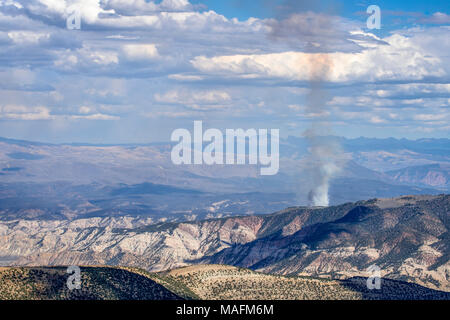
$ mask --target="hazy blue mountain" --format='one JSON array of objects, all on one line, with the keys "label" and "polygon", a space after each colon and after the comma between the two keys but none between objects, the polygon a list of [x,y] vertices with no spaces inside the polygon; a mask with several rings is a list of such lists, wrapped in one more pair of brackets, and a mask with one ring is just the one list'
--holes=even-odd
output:
[{"label": "hazy blue mountain", "polygon": [[[305,138],[289,137],[280,141],[280,172],[274,176],[259,176],[258,166],[192,166],[174,166],[170,159],[171,143],[104,145],[80,144],[50,144],[0,138],[0,219],[10,219],[16,217],[65,218],[127,215],[151,217],[156,221],[163,219],[179,220],[229,216],[239,214],[269,213],[291,206],[309,204],[307,196],[312,186],[304,160],[307,154],[308,144]],[[330,183],[330,203],[335,204],[377,197],[399,196],[406,194],[436,194],[448,189],[448,178],[450,139],[422,139],[415,141],[400,139],[383,139],[323,137],[340,143],[343,150],[341,171]],[[437,165],[440,171],[435,175]]]},{"label": "hazy blue mountain", "polygon": [[394,181],[405,184],[414,185],[431,186],[435,188],[439,188],[448,191],[450,187],[450,164],[429,164],[431,165],[426,165],[407,167],[402,169],[394,170],[386,172]]}]

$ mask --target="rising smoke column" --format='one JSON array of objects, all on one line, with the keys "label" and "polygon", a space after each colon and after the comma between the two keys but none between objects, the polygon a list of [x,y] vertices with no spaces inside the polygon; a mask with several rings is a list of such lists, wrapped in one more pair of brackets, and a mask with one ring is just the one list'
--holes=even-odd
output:
[{"label": "rising smoke column", "polygon": [[306,160],[311,181],[311,188],[308,194],[308,200],[310,205],[315,206],[329,206],[329,189],[330,181],[340,170],[340,163],[339,159],[340,151],[340,147],[336,140],[330,138],[331,130],[331,124],[328,118],[329,114],[327,107],[327,93],[324,87],[324,83],[328,78],[333,67],[333,63],[328,53],[310,53],[308,60],[308,64],[310,68],[310,90],[307,98],[306,113],[313,115],[311,122],[310,128],[302,134],[308,141],[310,146],[308,155]]},{"label": "rising smoke column", "polygon": [[344,39],[345,34],[335,27],[335,16],[315,13],[310,10],[323,9],[325,2],[321,1],[292,1],[286,0],[282,6],[283,10],[281,19],[269,23],[270,31],[270,37],[278,41],[284,41],[289,45],[306,52],[299,64],[309,69],[308,86],[310,90],[307,99],[305,114],[311,120],[309,128],[302,133],[309,143],[309,153],[306,158],[308,180],[310,184],[308,195],[309,206],[328,206],[330,181],[340,170],[342,166],[341,149],[338,142],[330,137],[332,133],[331,126],[329,119],[330,113],[327,109],[328,93],[325,87],[325,82],[328,81],[333,70],[333,63],[329,49],[332,45]]}]

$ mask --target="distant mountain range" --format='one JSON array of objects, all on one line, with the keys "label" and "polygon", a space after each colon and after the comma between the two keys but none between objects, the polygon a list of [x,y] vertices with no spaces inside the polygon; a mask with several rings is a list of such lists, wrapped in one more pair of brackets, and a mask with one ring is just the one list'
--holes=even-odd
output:
[{"label": "distant mountain range", "polygon": [[403,183],[413,185],[417,185],[437,187],[447,189],[450,187],[450,164],[429,164],[431,165],[414,166],[396,170],[386,172],[386,174],[399,183]]},{"label": "distant mountain range", "polygon": [[226,264],[279,275],[296,275],[340,279],[364,277],[367,268],[374,263],[380,267],[386,279],[410,282],[436,290],[450,291],[449,208],[450,139],[428,139],[412,140],[322,137],[338,141],[342,148],[339,158],[341,170],[330,182],[329,196],[332,206],[325,208],[307,207],[307,196],[312,187],[307,160],[308,144],[304,138],[290,137],[281,141],[280,172],[274,176],[259,176],[257,166],[175,166],[170,159],[171,144],[122,145],[48,144],[0,138],[0,265],[11,266],[103,265],[140,267],[150,271],[160,271],[196,264]]},{"label": "distant mountain range", "polygon": [[[312,186],[305,160],[308,150],[307,139],[291,137],[281,140],[280,172],[275,176],[259,176],[257,166],[176,166],[171,163],[170,157],[171,143],[161,143],[135,145],[48,144],[0,138],[0,219],[30,218],[49,219],[71,219],[83,217],[107,217],[130,216],[150,219],[154,222],[191,220],[238,215],[270,213],[291,206],[308,204],[307,196]],[[449,191],[450,157],[450,139],[427,139],[413,140],[323,137],[323,139],[336,140],[342,147],[342,171],[330,182],[330,204],[336,204],[378,197],[391,197],[409,194],[437,194]]]},{"label": "distant mountain range", "polygon": [[376,199],[323,208],[294,207],[269,215],[245,216],[177,223],[172,222],[147,224],[140,219],[129,217],[89,218],[70,220],[12,220],[0,222],[0,260],[5,265],[118,265],[139,267],[152,271],[159,271],[199,263],[218,263],[250,268],[258,271],[288,275],[303,275],[341,279],[364,275],[369,265],[376,264],[381,268],[383,277],[412,282],[435,289],[450,291],[449,270],[450,266],[449,221],[450,195],[434,196],[405,196],[400,198]]}]

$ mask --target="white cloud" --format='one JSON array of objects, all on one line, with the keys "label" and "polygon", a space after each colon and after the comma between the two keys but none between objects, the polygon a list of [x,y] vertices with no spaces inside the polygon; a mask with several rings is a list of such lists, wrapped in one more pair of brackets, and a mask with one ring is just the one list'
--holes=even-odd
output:
[{"label": "white cloud", "polygon": [[7,33],[9,37],[14,43],[19,44],[35,44],[40,43],[38,42],[43,39],[47,39],[51,36],[49,35],[51,34],[43,32],[25,31],[12,31]]},{"label": "white cloud", "polygon": [[381,99],[367,95],[362,96],[335,96],[326,104],[336,106],[354,106],[370,108],[377,107],[387,107],[398,106],[402,104],[402,103],[406,104],[410,104],[408,100],[398,101],[387,99]]},{"label": "white cloud", "polygon": [[180,74],[172,74],[167,77],[170,79],[181,81],[197,81],[205,79],[203,77],[198,75]]},{"label": "white cloud", "polygon": [[156,45],[154,44],[129,44],[123,46],[123,50],[125,55],[128,60],[152,60],[159,57],[158,51]]},{"label": "white cloud", "polygon": [[195,116],[199,116],[197,115],[199,114],[194,111],[157,111],[153,112],[150,112],[144,113],[144,116],[148,118],[185,118]]},{"label": "white cloud", "polygon": [[413,98],[404,97],[404,99],[384,98],[371,94],[372,90],[368,90],[365,95],[339,96],[334,96],[331,100],[327,102],[327,105],[334,106],[339,106],[346,107],[355,106],[367,109],[368,108],[383,107],[385,108],[390,107],[403,108],[407,107],[428,108],[444,108],[449,105],[448,99],[446,98],[433,97]]},{"label": "white cloud", "polygon": [[301,111],[305,109],[305,107],[304,106],[296,105],[288,105],[288,107],[290,110],[297,111]]},{"label": "white cloud", "polygon": [[387,121],[378,116],[373,116],[368,120],[372,123],[377,124],[384,123]]},{"label": "white cloud", "polygon": [[[136,0],[73,0],[69,1],[55,0],[31,0],[22,4],[33,16],[52,17],[65,19],[75,10],[81,13],[82,29],[84,24],[106,27],[116,29],[124,28],[128,29],[145,28],[151,28],[169,30],[179,29],[188,30],[197,30],[202,29],[209,32],[222,32],[226,30],[236,30],[236,27],[254,31],[262,28],[262,22],[258,19],[249,19],[241,23],[236,19],[228,19],[212,10],[201,12],[195,10],[202,5],[192,5],[188,0],[164,0],[159,3],[154,1]],[[0,6],[6,5],[0,2]]]},{"label": "white cloud", "polygon": [[368,94],[379,97],[384,98],[400,96],[410,96],[425,95],[450,94],[450,84],[419,83],[410,83],[408,84],[397,84],[393,85],[385,86],[381,89],[373,90],[368,90]]},{"label": "white cloud", "polygon": [[437,121],[442,120],[448,118],[450,118],[449,115],[450,114],[418,114],[413,116],[414,120],[427,121]]},{"label": "white cloud", "polygon": [[430,17],[422,19],[421,22],[436,24],[450,24],[450,15],[440,12],[436,12]]},{"label": "white cloud", "polygon": [[20,9],[20,8],[24,8],[23,7],[19,2],[12,0],[0,0],[0,5],[11,6],[13,6]]},{"label": "white cloud", "polygon": [[164,0],[159,3],[155,3],[155,1],[135,0],[103,0],[102,3],[103,7],[106,8],[113,9],[115,12],[127,15],[132,15],[145,14],[152,13],[160,11],[189,11],[193,9],[193,6],[186,0]]},{"label": "white cloud", "polygon": [[[191,60],[192,65],[198,70],[204,73],[220,76],[247,78],[271,78],[304,81],[312,79],[319,70],[324,81],[337,82],[359,82],[421,80],[428,77],[440,77],[448,75],[446,71],[447,66],[443,59],[448,59],[441,51],[441,56],[431,54],[426,46],[422,46],[415,38],[402,35],[395,34],[383,39],[388,45],[380,44],[373,48],[369,48],[357,53],[334,52],[329,54],[296,52],[291,51],[287,52],[267,54],[216,56],[212,57],[198,56]],[[443,29],[441,36],[433,40],[437,43],[450,35],[450,30]]]},{"label": "white cloud", "polygon": [[192,8],[189,1],[187,0],[163,0],[161,3],[161,7],[170,9],[179,10],[183,10],[190,9]]},{"label": "white cloud", "polygon": [[74,115],[70,116],[71,119],[75,119],[92,120],[119,120],[120,118],[121,117],[109,115],[98,113],[95,114],[85,115]]},{"label": "white cloud", "polygon": [[79,112],[82,114],[88,114],[92,112],[92,109],[91,108],[86,106],[83,106],[79,108]]},{"label": "white cloud", "polygon": [[104,51],[92,50],[89,48],[84,48],[80,50],[80,52],[85,60],[91,62],[95,64],[102,65],[116,64],[119,62],[118,55],[116,52],[108,50],[109,51]]},{"label": "white cloud", "polygon": [[[0,11],[0,43],[2,47],[0,81],[3,103],[0,113],[1,119],[110,120],[117,120],[128,117],[131,124],[136,114],[154,118],[182,118],[206,116],[205,110],[228,122],[239,116],[241,121],[284,121],[304,123],[308,118],[329,116],[330,122],[362,126],[420,126],[444,129],[449,119],[448,113],[450,86],[450,28],[444,26],[396,30],[382,39],[361,30],[363,21],[310,13],[293,15],[282,21],[254,19],[243,21],[226,17],[213,11],[199,11],[186,0],[147,1],[143,0],[81,0],[65,1],[49,0],[5,1],[0,0],[0,6],[12,5],[20,9],[8,8]],[[295,87],[296,81],[309,81],[315,73],[340,86],[325,84],[326,98],[330,99],[324,112],[313,112],[304,106],[308,104],[308,85]],[[80,6],[82,18],[82,31],[70,31],[63,28],[70,6]],[[429,23],[445,23],[448,15],[436,12]],[[320,51],[332,52],[325,56]],[[173,80],[183,82],[175,85]]]},{"label": "white cloud", "polygon": [[163,94],[155,94],[154,98],[158,102],[163,103],[184,105],[197,110],[220,109],[227,105],[231,102],[231,96],[227,92],[218,90],[201,91],[181,90],[171,90]]},{"label": "white cloud", "polygon": [[25,120],[29,121],[38,120],[56,120],[60,119],[89,120],[119,120],[121,117],[98,113],[92,113],[93,109],[89,107],[83,106],[79,108],[80,115],[63,115],[65,114],[55,115],[51,114],[51,112],[49,108],[41,106],[34,107],[21,105],[7,105],[3,106],[0,106],[0,119],[15,120]]},{"label": "white cloud", "polygon": [[19,120],[46,120],[53,119],[53,117],[50,113],[50,111],[48,108],[40,106],[36,107],[32,107],[20,105],[7,105],[5,106],[0,106],[0,118],[4,119]]},{"label": "white cloud", "polygon": [[96,70],[92,68],[112,67],[110,66],[119,64],[119,53],[110,49],[106,50],[93,48],[86,46],[82,48],[75,51],[68,51],[62,52],[58,55],[58,59],[54,61],[54,66],[58,69],[69,71],[77,71],[81,68],[85,68],[89,70]]}]

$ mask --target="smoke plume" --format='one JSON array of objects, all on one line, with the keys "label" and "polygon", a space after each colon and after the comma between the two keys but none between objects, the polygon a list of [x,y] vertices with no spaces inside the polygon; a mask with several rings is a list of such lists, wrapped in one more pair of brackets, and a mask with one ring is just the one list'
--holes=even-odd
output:
[{"label": "smoke plume", "polygon": [[339,172],[342,165],[340,159],[341,149],[337,141],[329,136],[332,134],[330,118],[330,113],[327,107],[328,95],[325,85],[333,70],[333,62],[330,55],[331,47],[340,41],[345,39],[339,29],[334,27],[336,16],[310,11],[319,8],[323,9],[321,1],[315,1],[316,8],[310,8],[311,1],[301,1],[297,2],[291,1],[286,1],[283,7],[284,17],[270,23],[271,37],[284,42],[291,46],[295,43],[294,48],[307,53],[304,61],[298,61],[309,70],[309,80],[307,84],[309,91],[305,108],[305,116],[311,119],[309,127],[302,135],[309,141],[309,153],[306,158],[307,169],[310,185],[308,195],[309,206],[328,206],[330,181]]},{"label": "smoke plume", "polygon": [[310,55],[308,63],[310,67],[310,90],[308,96],[306,108],[306,114],[313,115],[309,129],[302,134],[308,141],[310,146],[309,150],[310,154],[307,157],[308,168],[311,181],[311,188],[308,194],[308,200],[310,205],[317,206],[329,206],[329,191],[330,181],[340,170],[340,163],[339,159],[340,151],[340,147],[336,140],[331,138],[331,124],[328,118],[330,114],[327,109],[327,103],[328,99],[327,92],[323,86],[333,68],[333,64],[328,53],[315,53]]}]

